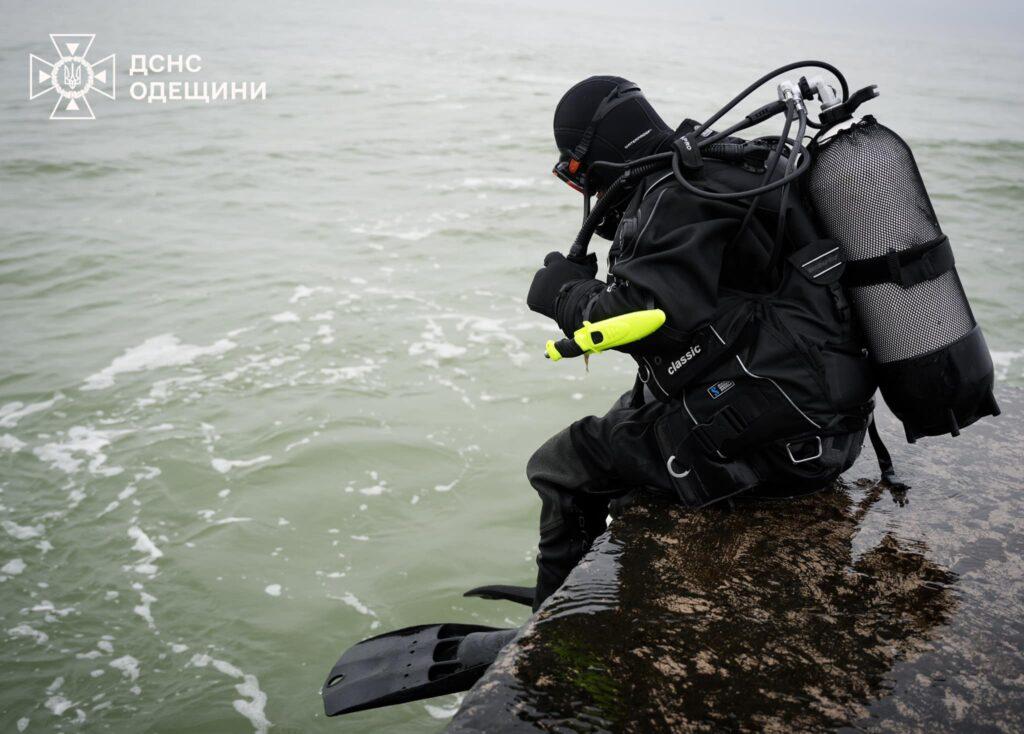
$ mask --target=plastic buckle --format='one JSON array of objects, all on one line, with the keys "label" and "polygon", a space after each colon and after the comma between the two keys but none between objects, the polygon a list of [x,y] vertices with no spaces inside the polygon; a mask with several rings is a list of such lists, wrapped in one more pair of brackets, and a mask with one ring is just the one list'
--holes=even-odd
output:
[{"label": "plastic buckle", "polygon": [[841,286],[837,282],[829,285],[831,299],[835,310],[837,314],[839,321],[844,323],[850,320],[850,307],[847,299],[842,290]]},{"label": "plastic buckle", "polygon": [[887,268],[892,282],[898,284],[904,289],[908,288],[904,278],[903,269],[897,251],[891,247],[885,256]]},{"label": "plastic buckle", "polygon": [[793,442],[787,442],[786,447],[787,454],[794,465],[800,464],[820,458],[823,452],[823,444],[820,436],[813,437],[817,440],[817,451],[814,455],[802,458],[796,458],[792,451]]},{"label": "plastic buckle", "polygon": [[696,425],[691,429],[691,433],[707,454],[717,455],[721,459],[730,458],[723,452],[722,445],[727,441],[736,438],[743,433],[748,424],[733,406],[725,406],[720,411],[713,415],[709,422]]}]

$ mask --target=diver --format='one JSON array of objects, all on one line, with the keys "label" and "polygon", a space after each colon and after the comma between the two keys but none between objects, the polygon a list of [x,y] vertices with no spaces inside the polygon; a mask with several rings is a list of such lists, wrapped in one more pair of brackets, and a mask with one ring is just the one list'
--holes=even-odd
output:
[{"label": "diver", "polygon": [[[529,459],[526,475],[542,502],[535,587],[490,585],[465,594],[539,607],[558,589],[606,525],[606,516],[636,493],[649,493],[693,510],[714,503],[810,495],[827,487],[854,462],[869,436],[885,482],[897,484],[896,474],[872,418],[877,388],[913,442],[919,437],[955,434],[985,415],[997,415],[991,358],[957,275],[949,242],[941,230],[908,145],[869,115],[826,138],[877,93],[873,85],[851,93],[840,70],[822,61],[798,61],[763,75],[703,123],[686,119],[674,130],[658,115],[636,84],[617,76],[592,76],[569,89],[555,108],[556,176],[583,195],[584,222],[567,255],[551,251],[531,281],[527,307],[555,321],[566,338],[547,342],[545,354],[553,362],[616,349],[637,361],[636,380],[603,417],[585,416],[548,440]],[[386,633],[354,645],[337,661],[322,689],[325,712],[334,715],[465,690],[478,680],[519,630],[460,624],[425,624]],[[774,99],[717,133],[711,127],[753,92],[781,74],[809,66],[832,74],[840,89],[820,77],[781,81]],[[587,250],[594,233],[610,240],[605,279],[599,279],[597,258]],[[782,115],[781,133],[745,140],[735,134]],[[816,122],[808,116],[807,101],[821,103]]]},{"label": "diver", "polygon": [[[791,443],[791,462],[770,451],[736,451],[755,420],[783,431],[793,411],[785,400],[771,400],[758,395],[745,416],[733,400],[734,414],[722,419],[721,430],[703,435],[712,452],[695,451],[687,463],[675,447],[697,432],[680,419],[682,407],[673,394],[655,396],[657,373],[641,363],[636,383],[601,417],[589,416],[576,421],[543,444],[528,461],[527,478],[542,500],[534,609],[558,588],[606,524],[610,501],[634,490],[652,492],[695,508],[755,488],[758,495],[791,495],[820,489],[853,463],[859,452],[865,429],[865,420],[850,420],[847,429]],[[651,344],[670,333],[693,334],[720,304],[719,291],[736,290],[765,294],[777,286],[777,280],[762,277],[771,268],[772,246],[767,228],[775,213],[767,196],[751,217],[740,203],[702,199],[679,187],[671,172],[657,171],[626,192],[619,192],[595,232],[611,240],[608,280],[598,280],[596,255],[574,261],[557,252],[550,253],[533,279],[527,299],[529,308],[554,320],[568,338],[585,322],[598,322],[624,314],[661,309],[667,322],[652,335],[635,343],[665,354],[670,378],[690,371],[686,381],[701,380],[702,396],[679,395],[683,401],[726,404],[743,391],[723,371],[696,373],[697,366],[715,361],[714,344],[691,342]],[[595,160],[623,164],[669,149],[673,142],[698,127],[691,119],[673,131],[659,116],[636,85],[620,77],[598,76],[581,81],[564,95],[554,114],[554,134],[561,156],[553,172],[575,190],[605,196],[619,169],[591,166]],[[861,404],[864,419],[874,385],[854,367],[851,371],[866,388],[847,402]],[[726,190],[729,170],[704,175]],[[743,453],[742,460],[726,461],[723,457]],[[738,146],[746,141],[725,138]]]}]

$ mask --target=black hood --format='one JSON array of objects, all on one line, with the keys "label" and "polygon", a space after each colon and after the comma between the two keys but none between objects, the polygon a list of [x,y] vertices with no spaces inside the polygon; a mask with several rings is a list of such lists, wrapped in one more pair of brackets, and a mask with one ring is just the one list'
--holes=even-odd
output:
[{"label": "black hood", "polygon": [[[661,118],[642,94],[637,92],[613,108],[597,123],[591,143],[581,162],[584,170],[594,161],[605,160],[618,163],[630,161],[657,152],[674,132]],[[593,76],[576,84],[565,93],[556,108],[553,123],[555,142],[561,152],[572,151],[585,133],[602,101],[621,84],[630,84],[626,79],[615,76]],[[607,187],[617,175],[615,171],[597,171],[590,175],[589,187],[592,191]]]}]

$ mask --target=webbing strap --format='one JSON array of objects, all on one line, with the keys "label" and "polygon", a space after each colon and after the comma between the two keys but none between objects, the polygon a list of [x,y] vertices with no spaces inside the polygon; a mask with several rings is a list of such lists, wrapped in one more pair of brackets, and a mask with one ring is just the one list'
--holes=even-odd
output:
[{"label": "webbing strap", "polygon": [[847,287],[859,287],[887,282],[897,283],[905,289],[922,282],[933,279],[952,269],[955,265],[953,253],[947,237],[942,235],[936,239],[901,251],[891,250],[885,255],[866,259],[847,262],[842,280]]},{"label": "webbing strap", "polygon": [[883,480],[894,485],[899,483],[893,464],[891,456],[878,431],[874,414],[873,412],[868,423],[868,434],[874,451],[876,456]]}]

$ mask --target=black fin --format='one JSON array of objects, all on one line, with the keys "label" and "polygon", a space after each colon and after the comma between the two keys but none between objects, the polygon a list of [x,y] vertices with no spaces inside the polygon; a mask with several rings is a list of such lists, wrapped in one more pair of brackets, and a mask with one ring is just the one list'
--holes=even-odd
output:
[{"label": "black fin", "polygon": [[517,630],[459,624],[435,624],[409,627],[362,641],[345,652],[331,671],[321,691],[326,715],[331,716],[422,699],[467,690],[479,679],[494,660],[502,647],[515,636]]},{"label": "black fin", "polygon": [[525,605],[532,606],[535,594],[535,587],[504,585],[487,585],[474,588],[464,593],[463,597],[475,597],[490,600],[503,600]]}]

